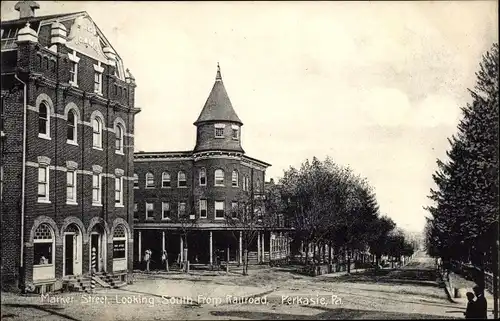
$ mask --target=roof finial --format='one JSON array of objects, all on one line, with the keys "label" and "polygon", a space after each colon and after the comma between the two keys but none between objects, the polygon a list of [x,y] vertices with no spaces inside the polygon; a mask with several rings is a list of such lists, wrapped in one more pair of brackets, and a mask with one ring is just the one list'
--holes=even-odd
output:
[{"label": "roof finial", "polygon": [[222,81],[222,79],[221,75],[219,62],[217,62],[217,70],[216,77],[216,81]]}]

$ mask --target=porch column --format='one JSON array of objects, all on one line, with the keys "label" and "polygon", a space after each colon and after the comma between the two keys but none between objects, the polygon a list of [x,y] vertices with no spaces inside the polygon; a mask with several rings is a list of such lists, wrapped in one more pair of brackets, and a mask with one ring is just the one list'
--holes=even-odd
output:
[{"label": "porch column", "polygon": [[210,231],[209,234],[209,249],[210,265],[214,264],[213,263],[213,238],[212,231]]},{"label": "porch column", "polygon": [[263,232],[261,236],[262,238],[262,243],[261,241],[262,250],[261,254],[262,256],[262,262],[265,262],[265,235]]},{"label": "porch column", "polygon": [[140,231],[138,231],[138,257],[140,263],[142,260],[142,232]]},{"label": "porch column", "polygon": [[269,260],[270,262],[273,256],[274,244],[272,238],[272,232],[270,232],[270,236],[269,249]]},{"label": "porch column", "polygon": [[164,245],[166,245],[165,242],[165,231],[162,231],[162,254],[164,250],[165,251],[166,246]]},{"label": "porch column", "polygon": [[181,262],[185,261],[183,259],[183,251],[184,247],[182,235],[180,235],[180,260]]},{"label": "porch column", "polygon": [[257,237],[257,257],[258,263],[261,263],[261,237],[260,232],[258,232]]},{"label": "porch column", "polygon": [[243,255],[242,250],[242,231],[240,231],[239,234],[239,263],[242,264],[242,259]]}]

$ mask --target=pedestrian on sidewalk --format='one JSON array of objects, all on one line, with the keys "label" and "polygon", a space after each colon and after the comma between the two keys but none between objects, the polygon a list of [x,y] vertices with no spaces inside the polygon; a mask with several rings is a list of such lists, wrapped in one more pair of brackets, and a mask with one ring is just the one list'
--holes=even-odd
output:
[{"label": "pedestrian on sidewalk", "polygon": [[475,296],[474,293],[470,292],[467,292],[466,294],[468,301],[465,313],[464,314],[466,319],[474,319],[478,318],[478,313],[477,304],[475,300],[474,301]]},{"label": "pedestrian on sidewalk", "polygon": [[152,251],[149,249],[145,251],[144,260],[146,264],[146,272],[150,273],[150,263]]},{"label": "pedestrian on sidewalk", "polygon": [[474,286],[473,290],[476,296],[476,300],[475,305],[477,309],[477,314],[476,318],[481,319],[487,319],[487,302],[484,293],[484,288],[480,286]]},{"label": "pedestrian on sidewalk", "polygon": [[162,261],[165,265],[166,271],[169,272],[168,255],[166,250],[164,250],[162,256]]}]

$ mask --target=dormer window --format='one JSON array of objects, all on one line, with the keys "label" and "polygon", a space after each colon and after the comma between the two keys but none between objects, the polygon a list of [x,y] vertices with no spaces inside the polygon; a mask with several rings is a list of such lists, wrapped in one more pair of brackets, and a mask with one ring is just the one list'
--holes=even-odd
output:
[{"label": "dormer window", "polygon": [[215,138],[223,138],[224,136],[224,131],[225,125],[223,124],[215,124]]},{"label": "dormer window", "polygon": [[236,125],[232,125],[232,139],[234,140],[238,140],[239,138],[239,127]]}]

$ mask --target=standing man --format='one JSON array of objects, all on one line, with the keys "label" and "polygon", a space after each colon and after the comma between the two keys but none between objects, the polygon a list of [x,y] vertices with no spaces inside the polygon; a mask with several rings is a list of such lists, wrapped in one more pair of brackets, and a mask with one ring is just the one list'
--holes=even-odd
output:
[{"label": "standing man", "polygon": [[480,319],[487,319],[487,302],[484,293],[484,288],[480,286],[474,286],[473,290],[476,296],[475,306],[477,314],[477,318]]},{"label": "standing man", "polygon": [[146,272],[150,273],[150,263],[152,251],[149,249],[145,251],[144,261],[146,262]]},{"label": "standing man", "polygon": [[162,256],[162,261],[165,265],[166,271],[169,272],[168,255],[166,250],[164,250]]}]

